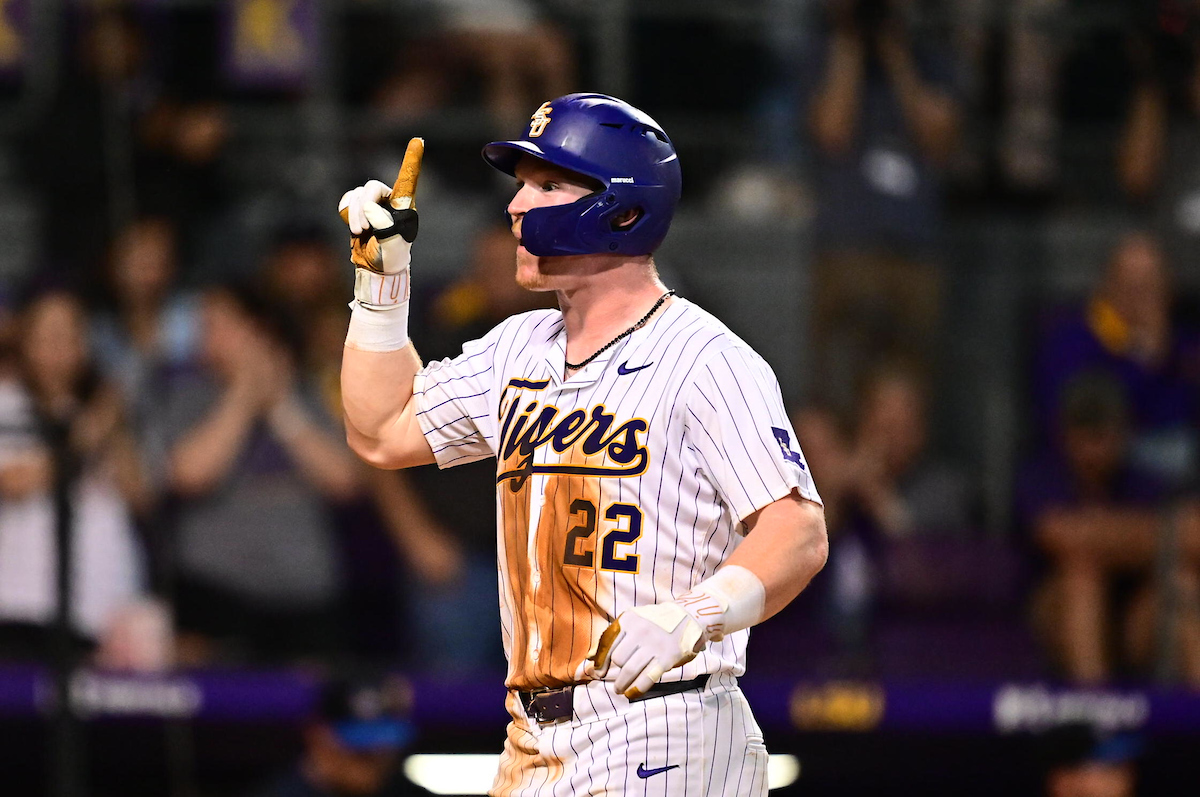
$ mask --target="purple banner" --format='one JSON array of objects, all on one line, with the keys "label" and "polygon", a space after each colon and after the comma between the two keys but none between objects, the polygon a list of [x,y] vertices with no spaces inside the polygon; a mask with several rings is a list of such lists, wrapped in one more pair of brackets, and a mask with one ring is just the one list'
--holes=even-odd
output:
[{"label": "purple banner", "polygon": [[319,46],[316,9],[314,0],[231,0],[225,5],[222,32],[225,75],[233,86],[246,89],[299,90],[305,88],[314,69]]},{"label": "purple banner", "polygon": [[[316,701],[316,683],[313,679],[291,672],[204,672],[152,676],[109,673],[91,670],[80,670],[72,677],[70,689],[72,703],[81,717],[192,718],[219,721],[273,720],[296,721],[305,719]],[[0,666],[0,715],[31,716],[49,708],[53,685],[45,669],[21,666]]]},{"label": "purple banner", "polygon": [[[1082,690],[1027,683],[996,684],[932,682],[888,684],[838,681],[820,682],[746,679],[742,685],[761,725],[774,731],[866,732],[889,731],[1000,733],[1037,732],[1065,722],[1084,721],[1106,730],[1142,730],[1154,733],[1200,733],[1200,693],[1177,690]],[[317,700],[317,680],[291,671],[205,671],[156,676],[130,675],[81,670],[71,679],[71,697],[77,711],[83,718],[175,718],[225,722],[263,721],[300,722],[309,716]],[[507,716],[504,706],[505,693],[497,675],[459,680],[413,679],[413,720],[422,727],[504,726]],[[28,666],[0,665],[0,716],[36,716],[50,707],[51,683],[45,669]]]},{"label": "purple banner", "polygon": [[1115,689],[1107,690],[1073,689],[1034,683],[972,683],[932,682],[887,684],[837,681],[804,683],[747,679],[742,685],[761,724],[775,728],[789,727],[795,730],[859,732],[894,731],[1005,733],[1040,731],[1066,722],[1083,721],[1106,730],[1139,730],[1174,733],[1200,733],[1200,693],[1178,690]]}]

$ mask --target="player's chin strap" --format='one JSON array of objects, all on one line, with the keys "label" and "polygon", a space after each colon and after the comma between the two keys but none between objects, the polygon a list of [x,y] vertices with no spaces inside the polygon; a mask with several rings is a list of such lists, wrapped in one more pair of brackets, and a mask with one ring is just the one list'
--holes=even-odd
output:
[{"label": "player's chin strap", "polygon": [[761,621],[765,608],[765,588],[761,580],[749,569],[736,565],[729,565],[720,569],[711,577],[694,586],[692,590],[677,598],[676,602],[687,611],[703,630],[702,642],[720,641],[727,635],[751,626]]}]

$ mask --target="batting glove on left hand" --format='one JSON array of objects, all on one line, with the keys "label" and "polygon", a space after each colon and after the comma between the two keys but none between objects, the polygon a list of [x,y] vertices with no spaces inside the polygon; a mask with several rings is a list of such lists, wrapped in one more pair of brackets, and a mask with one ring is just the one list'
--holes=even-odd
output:
[{"label": "batting glove on left hand", "polygon": [[690,662],[705,647],[704,630],[691,614],[678,603],[669,602],[634,608],[621,613],[601,635],[594,655],[586,662],[583,674],[604,679],[613,674],[615,690],[631,700],[641,697],[669,670]]}]

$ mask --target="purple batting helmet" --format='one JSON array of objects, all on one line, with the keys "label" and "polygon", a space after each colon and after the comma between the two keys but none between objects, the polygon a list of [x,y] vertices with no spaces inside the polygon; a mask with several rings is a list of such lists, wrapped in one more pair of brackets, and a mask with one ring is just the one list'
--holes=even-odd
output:
[{"label": "purple batting helmet", "polygon": [[[651,117],[623,101],[603,94],[573,93],[545,103],[535,112],[525,133],[519,140],[493,142],[483,147],[483,157],[496,169],[511,175],[523,153],[593,179],[603,188],[568,205],[530,209],[522,222],[522,245],[535,256],[553,256],[606,253],[643,256],[654,251],[665,238],[681,193],[681,172],[676,150],[660,126]],[[637,219],[631,226],[616,228],[616,220],[629,210],[639,211]]]}]

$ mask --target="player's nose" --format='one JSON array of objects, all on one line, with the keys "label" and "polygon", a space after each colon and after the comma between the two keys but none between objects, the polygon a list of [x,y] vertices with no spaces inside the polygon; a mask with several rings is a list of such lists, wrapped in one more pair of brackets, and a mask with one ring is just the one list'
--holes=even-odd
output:
[{"label": "player's nose", "polygon": [[514,196],[507,206],[507,210],[513,230],[515,236],[520,237],[520,232],[521,224],[524,214],[533,206],[526,188],[522,187]]},{"label": "player's nose", "polygon": [[507,209],[510,216],[515,219],[522,215],[534,206],[533,201],[534,192],[527,184],[518,189],[509,203]]}]

